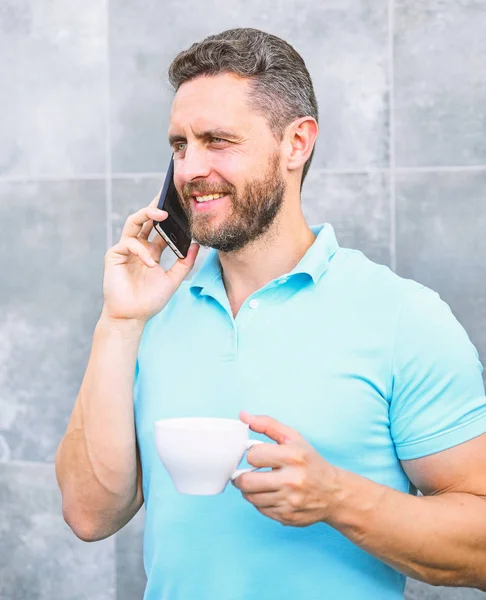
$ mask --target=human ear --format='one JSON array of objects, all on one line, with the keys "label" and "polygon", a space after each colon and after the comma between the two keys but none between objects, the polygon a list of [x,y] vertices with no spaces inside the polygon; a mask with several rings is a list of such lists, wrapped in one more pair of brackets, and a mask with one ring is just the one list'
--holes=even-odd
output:
[{"label": "human ear", "polygon": [[318,133],[318,124],[314,118],[308,116],[300,118],[293,122],[287,129],[284,140],[284,153],[286,160],[288,170],[296,170],[302,168],[311,155]]}]

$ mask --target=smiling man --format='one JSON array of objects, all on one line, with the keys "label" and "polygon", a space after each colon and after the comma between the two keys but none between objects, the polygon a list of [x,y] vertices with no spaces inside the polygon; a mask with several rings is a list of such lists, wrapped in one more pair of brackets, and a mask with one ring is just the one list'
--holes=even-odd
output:
[{"label": "smiling man", "polygon": [[[275,225],[275,219],[283,207],[287,184],[281,170],[279,141],[286,129],[283,123],[274,124],[274,134],[270,129],[266,110],[249,110],[253,88],[248,78],[234,73],[220,73],[210,77],[200,76],[185,85],[177,78],[188,76],[178,71],[177,61],[171,68],[172,82],[178,89],[172,108],[169,133],[169,141],[174,151],[175,171],[174,180],[189,218],[194,239],[201,244],[228,254],[240,251],[256,240],[264,238]],[[306,107],[316,118],[302,117],[295,124],[296,135],[304,134],[302,143],[312,145],[317,133],[317,103],[313,96]],[[305,229],[308,237],[311,232],[303,221],[299,206],[292,206],[301,226],[295,230]],[[293,121],[299,111],[295,110],[293,115],[284,121]],[[200,110],[202,102],[209,108],[204,111]]]},{"label": "smiling man", "polygon": [[[99,540],[121,529],[145,502],[146,512],[144,559],[148,579],[145,600],[395,600],[402,599],[406,575],[437,585],[486,587],[486,403],[477,352],[445,303],[434,292],[369,260],[358,251],[340,248],[330,224],[308,226],[301,210],[300,191],[311,161],[318,130],[317,104],[310,77],[301,56],[282,39],[253,29],[235,29],[208,38],[178,55],[169,69],[175,92],[168,137],[174,153],[174,181],[197,242],[213,249],[193,280],[183,282],[197,257],[198,243],[166,273],[158,263],[165,244],[159,236],[149,240],[154,221],[167,217],[151,204],[128,218],[119,242],[105,254],[104,307],[95,331],[90,359],[66,434],[59,447],[56,464],[66,520],[81,539]],[[250,449],[247,462],[264,470],[241,475],[222,495],[206,497],[178,495],[157,455],[154,440],[154,424],[158,419],[183,416],[240,417],[265,442]]]}]

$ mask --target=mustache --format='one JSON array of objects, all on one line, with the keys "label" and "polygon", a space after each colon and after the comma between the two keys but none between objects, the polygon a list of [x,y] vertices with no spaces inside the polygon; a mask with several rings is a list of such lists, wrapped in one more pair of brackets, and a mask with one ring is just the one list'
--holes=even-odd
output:
[{"label": "mustache", "polygon": [[222,193],[226,195],[234,195],[236,191],[235,187],[227,182],[218,184],[204,181],[197,181],[195,182],[190,182],[184,185],[182,192],[184,199],[188,200],[189,198],[197,193],[203,195]]}]

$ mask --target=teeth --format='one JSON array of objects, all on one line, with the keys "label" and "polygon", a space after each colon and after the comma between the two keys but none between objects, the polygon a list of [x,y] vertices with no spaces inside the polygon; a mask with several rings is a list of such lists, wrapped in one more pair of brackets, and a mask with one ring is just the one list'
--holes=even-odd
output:
[{"label": "teeth", "polygon": [[197,196],[196,198],[197,202],[206,202],[215,199],[217,199],[224,196],[226,194],[220,193],[218,194],[212,194],[201,196]]}]

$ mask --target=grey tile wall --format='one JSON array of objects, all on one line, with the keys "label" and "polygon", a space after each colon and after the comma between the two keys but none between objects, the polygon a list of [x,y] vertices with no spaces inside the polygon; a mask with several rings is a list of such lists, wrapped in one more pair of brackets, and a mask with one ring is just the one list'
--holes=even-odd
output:
[{"label": "grey tile wall", "polygon": [[328,222],[332,224],[341,247],[358,248],[373,260],[390,266],[391,261],[390,195],[388,174],[383,172],[371,173],[333,174],[321,169],[311,169],[304,184],[302,195],[303,211],[308,222],[313,224]]},{"label": "grey tile wall", "polygon": [[4,440],[4,448],[10,458],[33,461],[52,461],[82,378],[89,354],[92,332],[102,302],[102,275],[106,238],[106,219],[104,182],[81,180],[74,181],[0,182],[0,223],[4,225],[0,239],[0,270],[4,275],[0,289],[0,304],[2,308],[0,343],[0,434]]},{"label": "grey tile wall", "polygon": [[486,164],[486,117],[484,109],[486,102],[486,80],[484,76],[486,63],[486,13],[483,0],[429,0],[422,2],[411,0],[396,0],[395,17],[395,68],[394,72],[395,98],[396,164],[403,167],[440,165],[445,166],[457,165],[469,166]]},{"label": "grey tile wall", "polygon": [[[125,217],[149,203],[160,189],[169,154],[166,136],[171,99],[165,72],[174,54],[208,34],[237,26],[254,26],[284,37],[301,52],[313,77],[320,106],[320,135],[312,169],[303,190],[303,208],[309,222],[332,222],[342,245],[361,249],[371,258],[436,289],[451,306],[486,361],[486,36],[486,3],[482,0],[324,0],[307,4],[296,0],[173,1],[85,0],[82,7],[73,0],[5,0],[0,3],[0,187],[0,309],[0,598],[11,600],[51,599],[141,600],[145,581],[142,565],[143,509],[120,533],[102,542],[88,545],[76,539],[62,519],[60,497],[55,481],[53,461],[86,367],[93,329],[101,309],[103,256],[107,246],[118,239]],[[458,588],[437,588],[409,580],[407,600],[473,600],[481,592]],[[172,255],[165,254],[163,264],[170,267]]]},{"label": "grey tile wall", "polygon": [[143,545],[144,509],[142,508],[130,522],[119,532],[115,535],[116,541],[116,568],[117,600],[142,600],[146,582],[146,578],[143,566]]},{"label": "grey tile wall", "polygon": [[61,502],[52,464],[11,462],[0,465],[0,598],[7,600],[58,600],[116,600],[115,579],[114,539],[110,538],[94,544],[86,544],[77,539],[60,517]]},{"label": "grey tile wall", "polygon": [[406,600],[484,600],[485,594],[479,590],[460,588],[441,587],[443,586],[433,587],[428,585],[414,580],[408,580],[406,591]]},{"label": "grey tile wall", "polygon": [[106,158],[105,146],[107,122],[107,68],[106,5],[98,0],[84,0],[82,10],[72,1],[1,0],[0,12],[0,113],[3,124],[0,139],[0,175],[15,175],[20,177],[46,175],[75,175],[104,171]]}]

